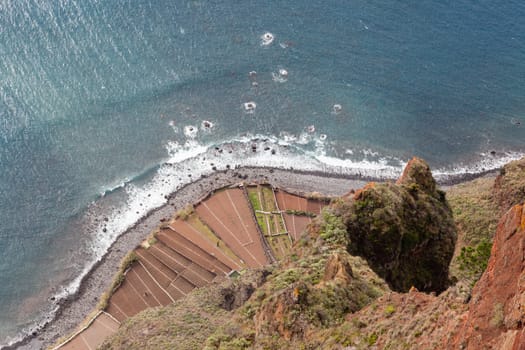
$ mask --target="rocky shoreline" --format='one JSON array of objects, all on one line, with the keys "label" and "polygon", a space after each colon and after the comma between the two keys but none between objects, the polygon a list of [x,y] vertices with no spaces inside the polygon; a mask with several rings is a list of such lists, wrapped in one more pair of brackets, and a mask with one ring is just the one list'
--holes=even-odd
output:
[{"label": "rocky shoreline", "polygon": [[[22,340],[3,349],[39,349],[48,347],[54,343],[60,338],[69,334],[95,309],[100,297],[108,287],[124,256],[142,242],[161,222],[170,217],[177,211],[190,204],[196,203],[213,191],[220,188],[242,182],[265,182],[294,193],[303,194],[313,192],[317,192],[327,196],[339,196],[353,189],[358,189],[364,186],[368,181],[384,181],[388,179],[377,179],[319,172],[308,172],[291,169],[244,167],[242,168],[219,171],[188,184],[170,195],[166,204],[152,211],[132,227],[120,235],[100,261],[99,260],[83,279],[77,292],[59,303],[58,310],[53,319],[29,336]],[[467,181],[477,177],[491,175],[497,171],[492,171],[485,174],[467,175],[461,178],[441,179],[440,184],[445,188],[454,184]]]},{"label": "rocky shoreline", "polygon": [[189,204],[197,202],[215,190],[230,185],[242,182],[266,182],[291,192],[300,193],[318,192],[328,196],[339,196],[351,190],[360,188],[366,183],[365,179],[346,178],[341,176],[321,173],[311,173],[268,168],[240,168],[215,173],[191,183],[171,194],[166,204],[152,211],[145,217],[121,235],[112,245],[104,256],[83,279],[77,292],[65,300],[61,301],[54,319],[25,339],[4,349],[39,349],[48,347],[60,338],[69,334],[95,309],[101,295],[108,287],[124,256],[133,249],[152,231],[165,219],[169,218],[177,211]]}]

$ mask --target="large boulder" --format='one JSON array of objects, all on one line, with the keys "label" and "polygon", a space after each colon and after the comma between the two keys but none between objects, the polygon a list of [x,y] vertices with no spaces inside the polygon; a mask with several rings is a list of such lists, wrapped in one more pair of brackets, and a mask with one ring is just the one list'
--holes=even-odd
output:
[{"label": "large boulder", "polygon": [[363,256],[378,275],[384,278],[393,290],[400,291],[407,291],[413,286],[419,290],[428,292],[432,291],[441,292],[448,286],[448,267],[453,254],[457,234],[451,211],[445,198],[444,192],[438,190],[428,165],[422,159],[414,158],[407,165],[401,177],[396,183],[375,184],[371,183],[340,205],[350,242],[348,247],[351,254]]}]

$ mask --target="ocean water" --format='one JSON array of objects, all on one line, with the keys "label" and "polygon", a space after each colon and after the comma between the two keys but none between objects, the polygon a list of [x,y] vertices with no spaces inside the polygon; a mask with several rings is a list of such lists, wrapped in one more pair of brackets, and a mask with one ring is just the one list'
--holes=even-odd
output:
[{"label": "ocean water", "polygon": [[193,179],[212,172],[212,166],[258,165],[390,178],[397,176],[412,154],[425,158],[441,177],[486,171],[525,154],[525,3],[516,0],[476,1],[471,0],[395,2],[382,0],[284,1],[53,0],[0,0],[0,278],[0,347],[17,340],[51,317],[56,307],[51,298],[62,298],[75,291],[82,276],[124,230],[166,200],[164,196]]}]

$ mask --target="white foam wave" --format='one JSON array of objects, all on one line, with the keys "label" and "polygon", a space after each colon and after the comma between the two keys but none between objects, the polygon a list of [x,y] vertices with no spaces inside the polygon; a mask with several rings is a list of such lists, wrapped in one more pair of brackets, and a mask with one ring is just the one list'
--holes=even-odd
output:
[{"label": "white foam wave", "polygon": [[198,131],[199,131],[197,127],[193,125],[188,125],[184,127],[184,134],[187,138],[194,139],[197,137]]},{"label": "white foam wave", "polygon": [[257,106],[255,102],[251,101],[250,101],[243,104],[244,111],[249,114],[251,114],[255,112]]},{"label": "white foam wave", "polygon": [[273,43],[273,42],[275,38],[273,34],[269,32],[266,32],[260,36],[262,46],[267,46]]},{"label": "white foam wave", "polygon": [[282,68],[277,71],[279,72],[272,72],[272,80],[275,82],[282,83],[287,82],[288,78],[288,71],[285,69]]},{"label": "white foam wave", "polygon": [[439,180],[446,179],[452,177],[459,177],[466,174],[478,174],[498,169],[507,163],[525,157],[525,153],[521,152],[502,152],[494,155],[483,153],[480,154],[480,159],[473,163],[466,164],[464,163],[458,164],[448,168],[440,168],[433,171],[434,177]]},{"label": "white foam wave", "polygon": [[131,179],[125,178],[124,181],[121,182],[114,185],[111,185],[106,188],[102,190],[101,189],[100,196],[102,197],[119,189],[124,187],[130,180]]}]

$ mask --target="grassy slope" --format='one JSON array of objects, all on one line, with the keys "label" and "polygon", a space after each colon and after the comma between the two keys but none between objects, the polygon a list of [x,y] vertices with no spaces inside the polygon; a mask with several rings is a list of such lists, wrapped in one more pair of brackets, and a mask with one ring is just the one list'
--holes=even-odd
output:
[{"label": "grassy slope", "polygon": [[499,209],[494,199],[493,189],[495,177],[477,179],[473,181],[454,186],[446,194],[451,207],[458,230],[458,239],[454,256],[450,266],[450,274],[460,281],[464,281],[466,286],[472,286],[478,280],[485,268],[490,255],[491,243],[494,236],[499,218]]}]

